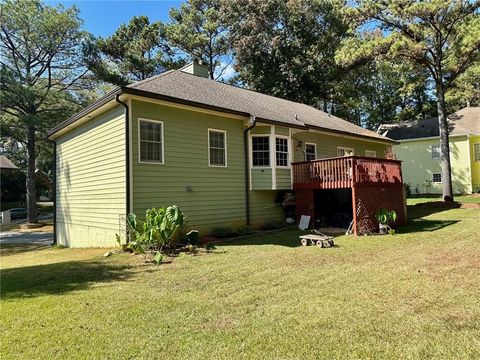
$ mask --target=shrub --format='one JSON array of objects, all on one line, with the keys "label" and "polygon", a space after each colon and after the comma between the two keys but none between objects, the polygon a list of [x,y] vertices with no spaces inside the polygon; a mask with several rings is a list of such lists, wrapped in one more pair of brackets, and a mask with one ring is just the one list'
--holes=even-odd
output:
[{"label": "shrub", "polygon": [[171,245],[174,241],[177,233],[184,223],[184,213],[175,205],[164,208],[152,208],[146,210],[145,221],[139,221],[134,213],[130,213],[127,218],[127,222],[130,232],[134,238],[127,246],[135,252],[144,252],[145,248],[149,248],[161,252],[163,248]]},{"label": "shrub", "polygon": [[396,221],[397,217],[397,213],[393,210],[381,209],[376,212],[376,218],[379,223],[379,224],[383,224],[387,225]]}]

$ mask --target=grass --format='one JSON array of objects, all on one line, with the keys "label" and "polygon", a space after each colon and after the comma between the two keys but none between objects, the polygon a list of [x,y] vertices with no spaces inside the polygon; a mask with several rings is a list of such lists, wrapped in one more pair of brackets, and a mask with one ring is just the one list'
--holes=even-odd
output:
[{"label": "grass", "polygon": [[81,359],[140,359],[157,358],[180,359],[420,359],[480,359],[480,245],[478,239],[479,209],[410,208],[412,222],[395,236],[339,237],[335,248],[299,247],[297,230],[284,231],[217,246],[213,253],[196,256],[184,254],[158,267],[147,263],[139,256],[119,254],[103,258],[104,249],[67,249],[38,246],[3,246],[1,250],[1,334],[0,355],[1,359],[56,358]]},{"label": "grass", "polygon": [[[421,203],[437,201],[442,201],[442,199],[441,195],[417,195],[419,196],[414,196],[407,198],[407,204],[409,205],[413,205]],[[463,203],[480,203],[480,194],[476,194],[472,195],[463,195],[455,196],[454,199],[456,202]]]}]

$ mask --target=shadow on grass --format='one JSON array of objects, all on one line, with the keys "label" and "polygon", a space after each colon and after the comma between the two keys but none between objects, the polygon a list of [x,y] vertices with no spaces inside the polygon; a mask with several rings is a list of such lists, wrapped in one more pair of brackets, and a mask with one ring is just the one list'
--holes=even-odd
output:
[{"label": "shadow on grass", "polygon": [[435,220],[417,219],[409,221],[408,225],[398,228],[397,231],[398,234],[403,234],[419,232],[430,232],[442,229],[448,226],[455,224],[459,222],[458,220]]},{"label": "shadow on grass", "polygon": [[33,243],[29,244],[2,244],[0,248],[0,256],[6,256],[19,254],[28,252],[33,251],[38,251],[52,249],[51,245],[36,243]]},{"label": "shadow on grass", "polygon": [[440,201],[438,202],[433,202],[421,203],[414,205],[408,206],[408,215],[409,219],[416,219],[452,209],[456,209],[460,208],[463,204],[454,202],[452,203],[445,203]]},{"label": "shadow on grass", "polygon": [[233,246],[256,245],[258,246],[263,245],[273,245],[280,246],[289,247],[293,248],[301,246],[299,236],[307,233],[308,235],[309,231],[302,231],[294,229],[284,229],[265,234],[257,234],[253,236],[249,236],[237,239],[222,242],[221,245]]},{"label": "shadow on grass", "polygon": [[0,276],[1,280],[0,289],[1,299],[32,297],[50,294],[62,294],[72,291],[85,289],[98,282],[108,282],[120,280],[125,280],[129,275],[127,266],[111,264],[104,260],[93,260],[89,261],[74,261],[6,269],[0,270]]}]

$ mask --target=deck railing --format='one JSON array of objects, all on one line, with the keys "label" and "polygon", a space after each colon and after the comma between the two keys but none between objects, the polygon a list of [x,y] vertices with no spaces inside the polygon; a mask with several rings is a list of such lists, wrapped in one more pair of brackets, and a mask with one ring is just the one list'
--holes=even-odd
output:
[{"label": "deck railing", "polygon": [[389,184],[402,184],[401,162],[397,160],[355,156],[349,156],[345,157],[341,157],[317,160],[313,161],[292,163],[293,181],[293,187],[299,189],[301,188],[320,189],[351,188],[355,185],[372,186],[380,184],[384,185]]}]

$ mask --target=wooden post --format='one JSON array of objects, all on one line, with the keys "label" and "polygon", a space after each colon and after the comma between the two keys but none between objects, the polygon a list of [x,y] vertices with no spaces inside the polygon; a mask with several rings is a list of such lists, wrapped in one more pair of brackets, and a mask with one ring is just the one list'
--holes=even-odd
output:
[{"label": "wooden post", "polygon": [[352,204],[353,210],[352,208],[353,218],[353,232],[355,237],[357,237],[357,201],[356,196],[357,198],[356,189],[356,164],[357,164],[354,158],[352,160]]}]

